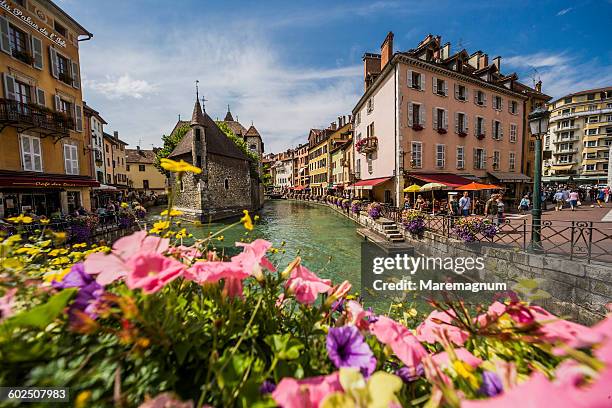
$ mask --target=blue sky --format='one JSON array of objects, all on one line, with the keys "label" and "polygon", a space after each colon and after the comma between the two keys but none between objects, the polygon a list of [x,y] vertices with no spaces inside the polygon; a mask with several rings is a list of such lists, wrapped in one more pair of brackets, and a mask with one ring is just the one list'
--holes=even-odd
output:
[{"label": "blue sky", "polygon": [[410,49],[429,33],[442,36],[443,42],[450,41],[453,49],[466,48],[469,53],[480,49],[492,57],[502,55],[502,72],[516,72],[527,85],[537,78],[544,82],[544,91],[555,97],[574,91],[612,85],[611,0],[573,1],[339,1],[263,1],[57,0],[63,8],[95,35],[91,41],[81,43],[81,69],[84,82],[84,99],[108,120],[107,131],[116,130],[133,147],[139,143],[145,148],[160,144],[160,136],[173,128],[179,114],[184,118],[190,116],[194,100],[194,80],[199,79],[201,92],[207,97],[206,110],[213,118],[225,116],[227,103],[246,127],[253,122],[263,136],[267,152],[277,152],[305,141],[310,128],[326,126],[339,115],[349,114],[362,92],[362,56],[364,52],[377,52],[387,32],[395,33],[395,51]]}]

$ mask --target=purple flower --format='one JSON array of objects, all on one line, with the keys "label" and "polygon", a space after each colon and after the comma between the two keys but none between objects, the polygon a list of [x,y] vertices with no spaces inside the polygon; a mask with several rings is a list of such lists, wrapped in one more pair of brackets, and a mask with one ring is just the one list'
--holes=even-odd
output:
[{"label": "purple flower", "polygon": [[75,288],[79,288],[77,295],[70,307],[69,314],[72,319],[74,310],[82,311],[88,314],[93,320],[98,316],[95,312],[95,302],[100,298],[104,291],[104,288],[94,280],[92,276],[86,273],[82,261],[72,266],[70,272],[63,278],[61,282],[53,281],[52,286],[57,289]]},{"label": "purple flower", "polygon": [[492,397],[502,393],[503,391],[503,387],[502,382],[499,376],[495,373],[491,371],[484,371],[482,375],[482,384],[479,390],[480,393],[487,396]]},{"label": "purple flower", "polygon": [[269,380],[265,380],[261,385],[259,389],[259,390],[261,394],[269,394],[273,392],[276,388],[276,384],[273,382]]},{"label": "purple flower", "polygon": [[416,375],[412,375],[414,370],[410,368],[405,366],[398,369],[395,373],[398,376],[403,380],[403,382],[407,384],[416,380],[424,375],[424,368],[422,364],[419,364],[416,368]]},{"label": "purple flower", "polygon": [[342,327],[334,328],[330,328],[327,337],[327,350],[329,358],[337,368],[346,367],[353,367],[360,368],[363,375],[367,377],[375,371],[377,362],[370,348],[359,331],[356,326],[348,325]]}]

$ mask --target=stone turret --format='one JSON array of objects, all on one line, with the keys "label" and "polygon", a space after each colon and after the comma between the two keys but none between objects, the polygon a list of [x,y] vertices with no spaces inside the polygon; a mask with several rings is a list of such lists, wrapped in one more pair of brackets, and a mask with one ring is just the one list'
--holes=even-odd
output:
[{"label": "stone turret", "polygon": [[206,143],[205,145],[206,130],[204,117],[199,100],[196,96],[196,99],[190,124],[191,132],[193,133],[192,142],[192,163],[196,166],[202,168],[204,167],[204,162],[206,155]]}]

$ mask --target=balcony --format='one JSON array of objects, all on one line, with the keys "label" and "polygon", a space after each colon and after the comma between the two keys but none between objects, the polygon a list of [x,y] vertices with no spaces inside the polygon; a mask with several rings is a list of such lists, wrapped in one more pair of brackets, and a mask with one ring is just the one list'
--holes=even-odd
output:
[{"label": "balcony", "polygon": [[18,132],[23,132],[29,130],[34,130],[41,133],[44,136],[52,136],[58,140],[69,135],[69,130],[75,130],[75,123],[73,118],[61,112],[55,112],[41,106],[33,104],[25,104],[14,100],[0,99],[0,131],[9,126],[16,128]]},{"label": "balcony", "polygon": [[578,151],[578,149],[577,148],[573,148],[571,149],[567,149],[554,151],[553,153],[554,155],[561,154],[577,153]]},{"label": "balcony", "polygon": [[371,153],[377,150],[378,145],[378,141],[376,137],[367,137],[358,141],[357,142],[355,146],[357,152],[362,154],[366,154]]},{"label": "balcony", "polygon": [[559,126],[555,129],[552,131],[557,132],[572,130],[575,130],[580,129],[580,126],[576,125],[572,125],[568,126],[562,127]]},{"label": "balcony", "polygon": [[97,163],[102,163],[103,161],[103,156],[102,151],[96,148],[94,151],[94,156],[96,164]]}]

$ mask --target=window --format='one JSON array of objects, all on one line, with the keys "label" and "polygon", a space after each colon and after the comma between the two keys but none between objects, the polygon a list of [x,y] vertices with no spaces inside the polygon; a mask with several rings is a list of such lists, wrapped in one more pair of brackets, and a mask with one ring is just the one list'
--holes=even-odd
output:
[{"label": "window", "polygon": [[442,96],[447,96],[448,90],[447,82],[443,79],[437,78],[434,77],[432,81],[433,85],[433,93]]},{"label": "window", "polygon": [[564,99],[564,103],[567,104],[573,103],[572,102],[572,98],[570,97],[568,97]]},{"label": "window", "polygon": [[[423,108],[422,110],[421,104],[409,102],[408,122],[408,126],[413,128],[418,127],[422,128],[425,124],[425,113]],[[416,129],[419,130],[421,129]]]},{"label": "window", "polygon": [[500,152],[498,151],[494,151],[493,154],[493,161],[492,165],[494,170],[498,170],[500,166]]},{"label": "window", "polygon": [[40,139],[37,137],[26,135],[21,135],[21,145],[22,161],[23,169],[27,171],[31,171],[42,172],[42,157],[41,150]]},{"label": "window", "polygon": [[595,94],[593,93],[587,95],[587,100],[590,101],[594,100],[595,98]]},{"label": "window", "polygon": [[139,166],[139,170],[140,172],[144,172],[145,170],[145,166],[144,164],[140,164]]},{"label": "window", "polygon": [[587,129],[587,135],[597,135],[598,131],[598,129],[596,128],[592,129]]},{"label": "window", "polygon": [[458,100],[462,101],[466,101],[467,99],[467,90],[465,86],[464,85],[456,84],[455,87],[455,98]]},{"label": "window", "polygon": [[597,145],[597,141],[595,140],[591,141],[588,141],[584,142],[584,146],[587,147],[596,147]]},{"label": "window", "polygon": [[201,129],[197,128],[195,130],[195,141],[199,142],[200,140],[201,142]]},{"label": "window", "polygon": [[457,169],[464,169],[465,163],[465,161],[464,146],[457,146],[456,151],[456,163]]},{"label": "window", "polygon": [[510,113],[515,115],[518,114],[518,103],[515,101],[510,101],[509,106],[509,111]]},{"label": "window", "polygon": [[69,60],[63,56],[57,53],[57,69],[59,79],[67,84],[72,85],[71,68]]},{"label": "window", "polygon": [[422,143],[420,142],[412,142],[411,145],[411,163],[412,167],[417,168],[421,168],[422,166]]},{"label": "window", "polygon": [[599,116],[590,116],[588,119],[587,123],[598,123],[599,121]]},{"label": "window", "polygon": [[77,146],[70,144],[64,144],[64,152],[65,168],[66,174],[79,175],[78,157],[78,153]]},{"label": "window", "polygon": [[31,87],[26,84],[19,81],[15,81],[15,97],[17,101],[25,105],[26,105],[31,102],[30,101],[30,88]]},{"label": "window", "polygon": [[360,112],[358,112],[355,117],[355,124],[358,125],[361,123],[361,116]]},{"label": "window", "polygon": [[372,112],[374,108],[374,105],[373,98],[370,98],[367,103],[367,112],[368,114]]},{"label": "window", "polygon": [[436,167],[441,168],[445,167],[445,145],[443,144],[437,144],[436,147]]},{"label": "window", "polygon": [[367,137],[370,138],[375,136],[374,129],[374,121],[367,126]]},{"label": "window", "polygon": [[250,144],[249,147],[249,149],[254,151],[257,150],[257,145],[255,144]]},{"label": "window", "polygon": [[460,112],[456,112],[458,113],[455,113],[455,129],[456,133],[461,134],[467,134],[468,125],[467,121],[467,117],[465,113]]},{"label": "window", "polygon": [[424,87],[424,79],[422,74],[418,72],[412,71],[408,71],[408,87],[418,90],[422,91]]},{"label": "window", "polygon": [[149,180],[143,180],[143,189],[148,190],[149,188]]},{"label": "window", "polygon": [[495,95],[493,99],[493,108],[497,110],[502,110],[503,106],[503,100],[501,96]]},{"label": "window", "polygon": [[202,168],[202,159],[201,155],[197,155],[196,158],[196,165],[198,168]]},{"label": "window", "polygon": [[509,152],[509,169],[510,171],[514,171],[516,167],[516,156],[515,152]]},{"label": "window", "polygon": [[54,28],[58,33],[64,37],[66,37],[67,36],[66,29],[64,26],[57,22],[57,20],[54,20]]},{"label": "window", "polygon": [[594,171],[595,169],[595,164],[588,164],[586,165],[585,166],[585,170],[588,171]]},{"label": "window", "polygon": [[107,145],[105,145],[106,152],[109,153],[109,146]]},{"label": "window", "polygon": [[482,91],[478,90],[475,94],[475,103],[480,106],[486,106],[486,94]]},{"label": "window", "polygon": [[497,140],[501,140],[503,137],[503,127],[501,122],[493,119],[492,124],[492,129],[493,139]]},{"label": "window", "polygon": [[126,169],[129,173],[130,169],[130,167],[129,163],[126,167]]},{"label": "window", "polygon": [[484,123],[484,118],[480,117],[477,117],[476,120],[476,129],[475,127],[476,136],[480,137],[484,137],[486,135],[486,131]]},{"label": "window", "polygon": [[12,55],[17,58],[21,60],[22,53],[27,53],[28,49],[27,44],[27,35],[22,31],[15,27],[11,24],[9,27],[9,42]]},{"label": "window", "polygon": [[516,142],[517,140],[517,125],[515,124],[510,124],[510,139],[509,137],[510,142]]},{"label": "window", "polygon": [[436,130],[447,130],[448,128],[447,110],[440,108],[434,108],[433,111],[433,128]]},{"label": "window", "polygon": [[474,151],[474,168],[477,169],[485,169],[486,167],[486,153],[485,149],[479,148],[475,148]]},{"label": "window", "polygon": [[229,188],[229,179],[227,178],[225,178],[224,183],[224,187],[227,191]]}]

